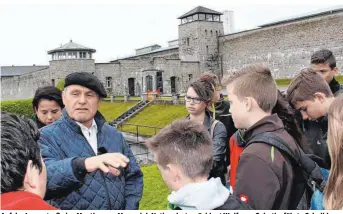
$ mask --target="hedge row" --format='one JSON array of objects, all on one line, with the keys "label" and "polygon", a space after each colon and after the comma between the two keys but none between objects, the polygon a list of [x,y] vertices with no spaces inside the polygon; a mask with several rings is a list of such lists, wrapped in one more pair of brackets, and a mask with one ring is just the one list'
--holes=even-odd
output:
[{"label": "hedge row", "polygon": [[30,118],[34,118],[34,112],[32,106],[32,99],[24,99],[20,100],[15,100],[1,101],[1,111],[4,111],[9,112],[15,114],[22,115],[26,116]]}]

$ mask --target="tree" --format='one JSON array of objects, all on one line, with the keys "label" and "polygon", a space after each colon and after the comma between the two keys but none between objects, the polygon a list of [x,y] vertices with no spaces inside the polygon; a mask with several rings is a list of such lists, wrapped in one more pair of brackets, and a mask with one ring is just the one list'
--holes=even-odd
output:
[{"label": "tree", "polygon": [[65,83],[65,79],[63,78],[59,80],[56,86],[56,87],[62,91],[64,88]]}]

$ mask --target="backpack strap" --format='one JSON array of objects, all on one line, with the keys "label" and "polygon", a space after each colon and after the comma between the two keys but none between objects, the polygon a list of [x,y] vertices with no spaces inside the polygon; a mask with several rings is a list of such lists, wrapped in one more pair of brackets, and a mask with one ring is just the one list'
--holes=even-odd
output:
[{"label": "backpack strap", "polygon": [[213,139],[214,134],[214,130],[216,125],[219,121],[217,120],[213,120],[212,123],[210,131],[211,138]]},{"label": "backpack strap", "polygon": [[247,144],[247,146],[253,143],[263,143],[267,144],[276,148],[281,152],[287,155],[291,160],[294,164],[299,165],[300,157],[296,156],[294,152],[292,150],[287,143],[286,143],[278,136],[269,132],[264,132],[253,137]]},{"label": "backpack strap", "polygon": [[314,156],[303,153],[301,149],[299,149],[299,154],[295,154],[291,149],[288,144],[284,142],[285,141],[276,135],[269,132],[264,132],[266,133],[262,133],[255,136],[248,142],[247,146],[253,143],[263,143],[267,144],[276,148],[282,153],[287,155],[290,159],[293,165],[297,167],[301,167],[302,170],[310,176],[311,180],[315,182],[311,184],[316,185],[317,188],[321,190],[323,189],[323,178],[320,167],[318,165],[312,156]]}]

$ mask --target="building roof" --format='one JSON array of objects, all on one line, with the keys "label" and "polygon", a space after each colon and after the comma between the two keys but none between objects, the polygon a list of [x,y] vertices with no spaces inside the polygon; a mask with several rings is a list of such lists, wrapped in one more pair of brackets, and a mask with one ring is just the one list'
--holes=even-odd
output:
[{"label": "building roof", "polygon": [[343,7],[341,6],[334,6],[336,7],[327,8],[314,11],[313,11],[309,13],[302,14],[286,18],[261,25],[258,27],[267,27],[282,24],[305,19],[319,16],[326,15],[339,12],[343,12]]},{"label": "building roof", "polygon": [[222,15],[223,13],[209,9],[202,6],[199,6],[195,8],[183,15],[177,18],[180,19],[196,14],[201,13],[211,14],[218,15]]},{"label": "building roof", "polygon": [[141,50],[147,48],[153,47],[157,47],[160,48],[161,46],[157,44],[153,44],[155,45],[146,46],[141,48],[135,49],[137,50]]},{"label": "building roof", "polygon": [[0,69],[1,77],[12,76],[17,76],[32,72],[42,70],[50,67],[47,65],[34,65],[32,66],[1,66]]},{"label": "building roof", "polygon": [[70,41],[70,42],[58,48],[56,48],[52,50],[48,51],[48,54],[51,54],[56,52],[71,51],[88,51],[94,53],[97,51],[94,49],[83,46],[76,43],[71,40]]},{"label": "building roof", "polygon": [[150,52],[145,53],[137,55],[133,55],[121,58],[119,58],[115,60],[111,60],[110,62],[114,62],[119,60],[132,59],[133,59],[140,56],[148,55],[154,53],[166,51],[174,49],[178,49],[180,47],[178,46],[174,46],[170,47],[164,47],[154,50]]}]

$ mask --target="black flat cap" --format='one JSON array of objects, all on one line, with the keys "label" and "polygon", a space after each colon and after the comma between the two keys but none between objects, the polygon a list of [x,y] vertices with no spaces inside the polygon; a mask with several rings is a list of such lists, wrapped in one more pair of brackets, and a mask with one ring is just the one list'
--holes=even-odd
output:
[{"label": "black flat cap", "polygon": [[98,78],[94,75],[90,73],[86,72],[75,72],[66,76],[65,80],[65,84],[64,87],[66,87],[70,85],[80,85],[88,88],[92,90],[98,94],[100,98],[101,97],[103,98],[107,97],[107,93],[104,87]]}]

